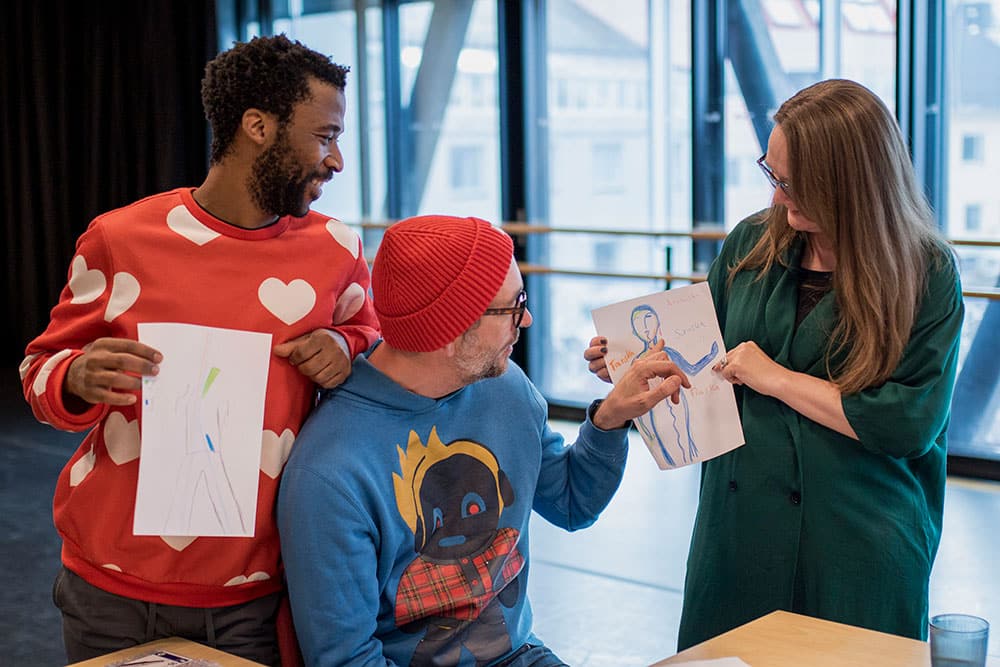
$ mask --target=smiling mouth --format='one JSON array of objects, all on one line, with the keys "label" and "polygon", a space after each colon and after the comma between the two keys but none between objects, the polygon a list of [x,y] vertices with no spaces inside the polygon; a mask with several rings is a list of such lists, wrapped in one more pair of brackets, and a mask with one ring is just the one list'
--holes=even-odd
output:
[{"label": "smiling mouth", "polygon": [[332,177],[324,177],[318,176],[313,178],[311,182],[314,191],[311,196],[314,200],[319,198],[323,193],[323,189],[326,183],[330,181]]}]

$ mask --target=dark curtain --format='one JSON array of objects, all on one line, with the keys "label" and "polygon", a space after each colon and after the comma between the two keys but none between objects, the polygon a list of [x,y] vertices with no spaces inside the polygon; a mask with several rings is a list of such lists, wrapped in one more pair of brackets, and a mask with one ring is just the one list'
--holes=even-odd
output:
[{"label": "dark curtain", "polygon": [[96,215],[152,194],[179,186],[200,184],[207,170],[208,131],[200,103],[200,84],[205,64],[217,51],[215,8],[212,0],[145,0],[141,2],[80,3],[15,0],[0,10],[0,94],[4,98],[0,110],[0,186],[2,190],[3,261],[2,366],[19,364],[28,341],[41,332],[65,282],[76,239]]}]

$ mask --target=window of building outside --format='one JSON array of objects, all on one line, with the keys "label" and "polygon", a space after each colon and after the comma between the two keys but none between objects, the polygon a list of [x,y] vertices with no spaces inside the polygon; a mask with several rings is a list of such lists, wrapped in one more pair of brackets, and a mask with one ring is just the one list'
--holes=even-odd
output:
[{"label": "window of building outside", "polygon": [[612,241],[598,241],[593,244],[594,257],[593,259],[595,270],[605,272],[612,272],[615,270],[618,245]]},{"label": "window of building outside", "polygon": [[967,134],[962,137],[962,160],[966,162],[981,161],[983,158],[983,136],[979,134]]},{"label": "window of building outside", "polygon": [[965,208],[965,225],[964,232],[978,232],[981,227],[982,206],[979,204],[967,204]]},{"label": "window of building outside", "polygon": [[[593,144],[591,151],[592,159],[591,171],[593,179],[593,189],[595,193],[610,194],[616,194],[622,192],[625,187],[624,179],[623,148],[622,143],[612,142],[598,142]],[[609,98],[602,98],[606,101]]]},{"label": "window of building outside", "polygon": [[482,196],[483,183],[481,175],[481,170],[483,162],[483,150],[482,146],[456,145],[451,147],[450,168],[450,188],[459,197],[475,197]]}]

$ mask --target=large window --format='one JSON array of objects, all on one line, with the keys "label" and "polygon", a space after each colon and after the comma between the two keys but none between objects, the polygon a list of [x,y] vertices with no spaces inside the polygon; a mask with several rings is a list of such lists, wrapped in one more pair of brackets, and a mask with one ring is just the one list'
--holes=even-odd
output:
[{"label": "large window", "polygon": [[[246,24],[246,36],[263,29],[285,32],[349,65],[347,131],[341,144],[348,164],[316,206],[352,224],[429,213],[481,216],[497,223],[524,222],[555,231],[518,235],[517,253],[524,266],[534,323],[524,338],[526,370],[551,403],[578,408],[608,389],[587,372],[581,353],[594,331],[590,313],[598,306],[701,279],[719,247],[718,237],[744,217],[768,205],[772,190],[753,165],[765,147],[777,106],[801,87],[829,77],[853,78],[873,89],[899,117],[942,230],[954,241],[968,298],[951,432],[952,458],[979,457],[1000,462],[1000,299],[1000,189],[1000,77],[1000,0],[734,0],[706,3],[677,0],[395,1],[306,0],[275,4],[271,25]],[[378,248],[379,232],[366,230],[364,239],[369,256]]]},{"label": "large window", "polygon": [[[528,204],[528,220],[576,231],[528,239],[529,262],[568,271],[643,274],[690,271],[690,241],[644,235],[612,237],[585,232],[589,229],[612,229],[645,232],[690,229],[690,16],[685,3],[648,2],[644,0],[548,0],[538,36],[538,58],[528,63],[541,80],[539,114],[527,122],[535,124],[537,143],[528,147],[530,161],[547,166],[542,176],[545,185]],[[664,289],[663,280],[554,275],[530,277],[529,289],[535,322],[529,336],[529,365],[534,380],[551,400],[581,404],[606,391],[607,387],[592,377],[582,362],[582,352],[594,332],[590,310],[618,300]]]},{"label": "large window", "polygon": [[[945,93],[946,127],[943,152],[946,205],[942,217],[948,236],[970,242],[956,245],[961,267],[964,290],[972,292],[996,292],[1000,285],[1000,235],[1000,191],[997,187],[1000,163],[996,148],[1000,146],[1000,80],[995,73],[1000,61],[1000,0],[985,2],[949,0],[946,11]],[[995,351],[1000,344],[1000,301],[982,297],[967,298],[960,359],[961,367],[953,408],[950,449],[953,455],[976,458],[1000,459],[1000,362]],[[976,245],[993,241],[994,246]]]},{"label": "large window", "polygon": [[[348,78],[346,131],[340,142],[347,166],[326,189],[314,208],[349,222],[392,219],[427,213],[474,215],[500,223],[497,21],[495,1],[477,0],[457,3],[407,2],[385,10],[376,2],[359,15],[353,2],[313,2],[282,4],[273,24],[273,32],[283,32],[353,68]],[[363,20],[363,56],[359,62],[358,31]],[[365,242],[377,243],[377,236],[366,235]],[[259,24],[249,24],[249,33],[260,30]]]},{"label": "large window", "polygon": [[308,45],[328,53],[335,62],[351,67],[352,73],[348,75],[347,105],[345,119],[345,130],[339,141],[346,167],[324,188],[322,197],[314,203],[315,209],[344,220],[360,218],[362,214],[360,193],[363,173],[360,167],[362,150],[366,147],[361,140],[359,106],[356,101],[358,63],[356,34],[357,22],[354,11],[330,11],[307,14],[277,16],[274,25],[274,32],[281,32]]}]

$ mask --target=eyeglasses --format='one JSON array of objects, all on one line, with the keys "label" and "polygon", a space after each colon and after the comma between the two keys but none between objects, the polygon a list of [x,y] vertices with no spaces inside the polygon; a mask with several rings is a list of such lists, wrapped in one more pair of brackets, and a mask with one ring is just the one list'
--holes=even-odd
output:
[{"label": "eyeglasses", "polygon": [[526,309],[527,293],[523,288],[517,295],[514,307],[498,308],[489,308],[484,311],[483,315],[513,315],[513,324],[515,329],[519,328],[523,320]]},{"label": "eyeglasses", "polygon": [[765,152],[756,162],[757,164],[765,175],[772,188],[781,188],[786,195],[791,196],[791,186],[786,182],[778,179],[774,173],[765,161],[767,155]]}]

